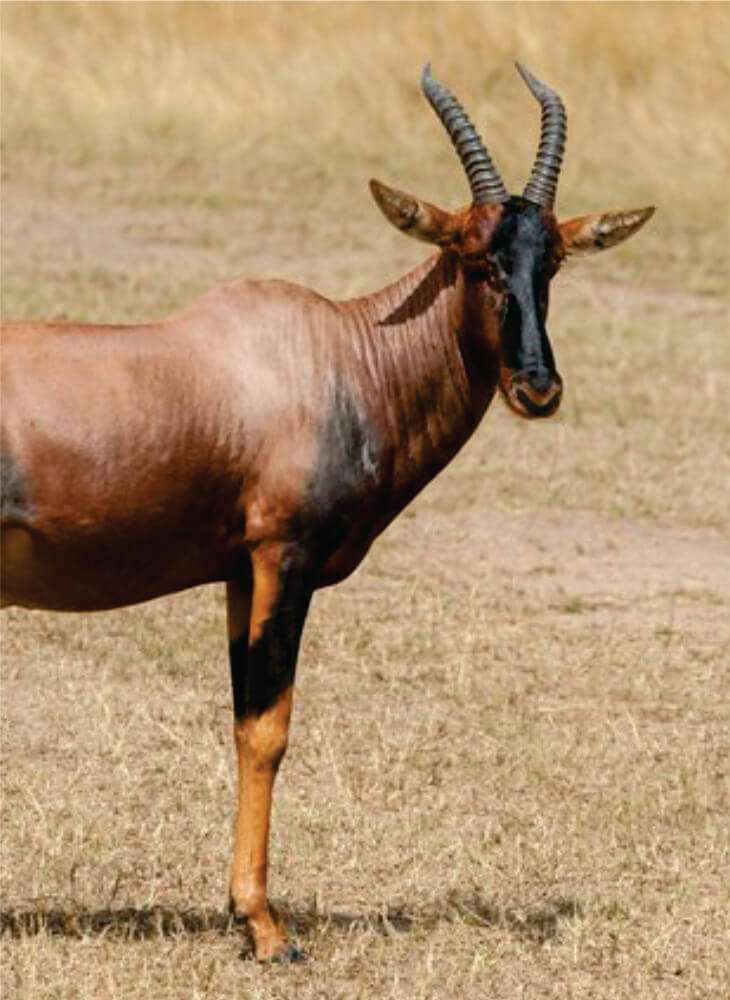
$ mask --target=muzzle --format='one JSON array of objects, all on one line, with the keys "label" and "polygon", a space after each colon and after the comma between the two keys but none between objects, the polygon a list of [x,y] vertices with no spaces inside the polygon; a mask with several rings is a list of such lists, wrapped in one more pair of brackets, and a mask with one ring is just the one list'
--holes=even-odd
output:
[{"label": "muzzle", "polygon": [[502,380],[502,390],[511,409],[519,415],[526,418],[542,418],[551,416],[558,409],[562,395],[562,380],[557,372],[536,374],[524,372],[504,372]]}]

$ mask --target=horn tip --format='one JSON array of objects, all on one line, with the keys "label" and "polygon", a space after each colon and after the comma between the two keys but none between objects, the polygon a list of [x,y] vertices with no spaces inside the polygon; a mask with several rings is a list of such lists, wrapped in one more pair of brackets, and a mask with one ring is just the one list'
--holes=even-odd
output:
[{"label": "horn tip", "polygon": [[421,85],[424,86],[431,78],[431,67],[430,60],[425,62],[425,63],[422,69],[421,76]]},{"label": "horn tip", "polygon": [[531,90],[534,86],[538,82],[537,79],[523,64],[518,61],[515,61],[515,67],[525,83],[526,83]]}]

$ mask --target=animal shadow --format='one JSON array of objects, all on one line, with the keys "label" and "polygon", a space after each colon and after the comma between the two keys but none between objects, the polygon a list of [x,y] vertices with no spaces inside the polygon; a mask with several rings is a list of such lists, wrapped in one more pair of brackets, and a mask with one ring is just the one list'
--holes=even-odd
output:
[{"label": "animal shadow", "polygon": [[[560,921],[582,916],[582,906],[576,901],[562,896],[547,900],[536,906],[520,908],[500,905],[492,902],[480,893],[453,891],[427,908],[405,904],[392,905],[378,911],[355,912],[319,909],[314,902],[307,907],[283,906],[277,911],[294,933],[304,938],[311,938],[333,931],[344,934],[368,931],[390,937],[409,933],[419,929],[428,931],[444,923],[461,923],[472,926],[503,929],[525,942],[542,944],[558,936]],[[225,936],[239,933],[242,923],[223,910],[151,906],[90,909],[54,907],[9,908],[0,910],[0,935],[17,938],[42,934],[74,939],[94,937],[125,941],[211,934]]]},{"label": "animal shadow", "polygon": [[113,939],[132,940],[189,935],[196,936],[211,932],[223,935],[229,933],[235,924],[225,911],[154,906],[140,907],[125,907],[90,909],[70,907],[9,908],[0,911],[0,934],[13,937],[32,936],[43,934],[68,938],[105,937]]},{"label": "animal shadow", "polygon": [[479,892],[452,891],[428,908],[404,904],[390,906],[383,910],[360,914],[337,912],[319,912],[313,907],[303,910],[290,910],[282,913],[291,926],[304,936],[311,935],[329,926],[346,933],[368,929],[384,936],[395,936],[419,929],[429,930],[445,923],[504,929],[523,941],[542,944],[556,937],[561,921],[582,916],[583,908],[576,900],[558,896],[533,907],[519,908],[492,903]]}]

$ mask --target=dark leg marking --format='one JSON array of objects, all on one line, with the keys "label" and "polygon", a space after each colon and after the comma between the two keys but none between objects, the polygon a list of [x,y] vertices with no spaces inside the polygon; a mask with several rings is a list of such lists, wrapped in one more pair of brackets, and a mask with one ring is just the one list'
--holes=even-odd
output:
[{"label": "dark leg marking", "polygon": [[0,457],[0,514],[4,520],[25,524],[29,522],[34,512],[34,506],[30,500],[26,478],[21,467],[17,461],[6,452],[1,452]]},{"label": "dark leg marking", "polygon": [[293,542],[280,564],[277,599],[269,617],[261,626],[255,639],[251,641],[248,630],[229,642],[229,653],[235,718],[241,719],[251,715],[260,715],[274,704],[280,696],[293,682],[300,640],[312,593],[311,571],[307,567],[308,560],[301,546]]}]

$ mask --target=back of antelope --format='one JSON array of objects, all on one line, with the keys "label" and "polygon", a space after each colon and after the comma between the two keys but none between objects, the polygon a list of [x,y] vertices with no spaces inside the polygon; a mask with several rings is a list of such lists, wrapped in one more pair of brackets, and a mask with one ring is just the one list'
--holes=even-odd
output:
[{"label": "back of antelope", "polygon": [[542,110],[541,144],[523,195],[509,195],[481,139],[456,98],[424,69],[422,87],[453,143],[471,186],[471,204],[451,213],[373,180],[370,189],[387,219],[402,231],[439,247],[422,265],[377,293],[339,303],[285,282],[232,282],[160,322],[126,327],[49,323],[8,323],[4,328],[2,442],[3,602],[51,610],[88,611],[128,605],[204,583],[226,582],[238,772],[238,804],[230,898],[232,911],[248,920],[257,959],[294,959],[298,955],[269,906],[266,887],[268,831],[274,778],[286,747],[298,646],[312,593],[351,574],[388,523],[447,464],[474,431],[498,389],[512,410],[525,418],[547,417],[557,411],[563,389],[546,329],[549,284],[566,256],[605,249],[635,233],[654,209],[591,215],[560,223],[552,212],[566,133],[565,111],[559,95],[517,66]]}]

